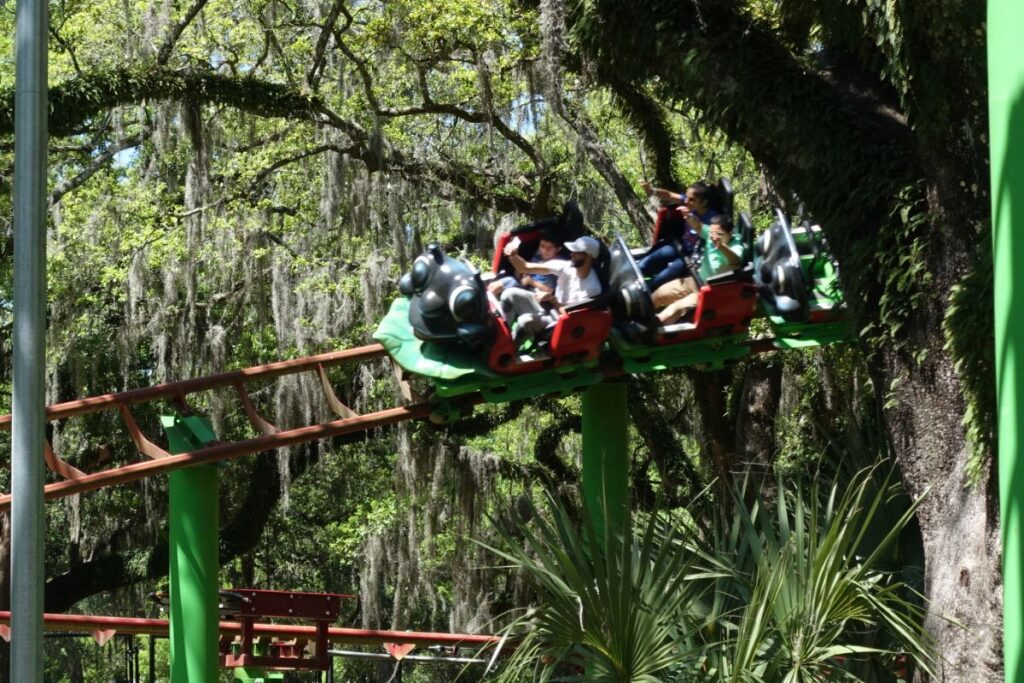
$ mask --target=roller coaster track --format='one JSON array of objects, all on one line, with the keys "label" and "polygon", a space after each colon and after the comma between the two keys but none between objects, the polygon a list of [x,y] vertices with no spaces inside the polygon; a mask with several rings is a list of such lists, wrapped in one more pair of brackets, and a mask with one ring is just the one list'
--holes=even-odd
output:
[{"label": "roller coaster track", "polygon": [[[393,408],[360,416],[338,400],[327,377],[326,368],[342,364],[363,362],[387,356],[384,349],[379,343],[365,346],[127,391],[86,398],[49,406],[46,410],[47,422],[107,411],[118,411],[139,452],[147,458],[143,461],[88,474],[62,461],[47,441],[44,448],[46,464],[60,480],[45,486],[45,499],[50,500],[152,476],[192,465],[221,461],[268,450],[371,429],[407,420],[428,417],[432,407],[425,403]],[[187,400],[190,394],[224,387],[233,387],[252,426],[261,436],[236,442],[219,442],[198,450],[172,455],[145,436],[137,424],[131,410],[133,405],[160,400],[170,401],[183,415],[191,413]],[[319,375],[327,403],[341,419],[326,423],[282,431],[257,412],[246,388],[250,382],[304,372],[315,372]],[[0,511],[10,509],[11,495],[0,495]],[[0,430],[10,430],[11,415],[0,416]]]},{"label": "roller coaster track", "polygon": [[[328,631],[328,639],[334,643],[371,645],[384,643],[411,644],[422,646],[439,645],[453,647],[476,648],[498,642],[499,638],[490,635],[356,629],[341,627],[330,627]],[[123,634],[150,635],[166,637],[169,632],[168,620],[157,619],[46,613],[44,617],[44,629],[50,631],[91,634],[98,639],[118,633]],[[314,638],[316,627],[293,624],[273,624],[257,623],[253,625],[256,636],[267,636],[281,639],[294,638]],[[222,636],[234,637],[242,634],[242,623],[234,621],[219,621],[219,629]],[[0,611],[0,636],[7,640],[9,635],[10,611]]]},{"label": "roller coaster track", "polygon": [[[88,474],[63,461],[53,450],[49,442],[44,445],[45,463],[60,480],[46,485],[44,495],[46,501],[149,477],[194,465],[218,462],[279,448],[369,430],[410,420],[428,418],[437,407],[429,402],[420,402],[361,415],[357,414],[338,399],[327,376],[326,367],[363,362],[388,356],[382,344],[364,346],[186,380],[55,404],[46,408],[47,422],[107,411],[117,410],[137,449],[146,459],[141,461]],[[133,405],[162,400],[172,403],[181,415],[192,414],[187,399],[190,394],[233,386],[251,426],[262,436],[234,442],[216,442],[204,448],[172,455],[143,434],[131,411]],[[258,413],[246,387],[251,382],[305,372],[317,372],[328,405],[340,419],[317,425],[281,430]],[[774,350],[771,339],[748,342],[752,353]],[[470,394],[458,398],[466,407],[484,402],[481,394]],[[600,368],[607,377],[623,374],[620,366],[610,364]],[[0,495],[0,512],[10,509],[12,495]],[[11,415],[0,416],[0,430],[10,430]]]}]

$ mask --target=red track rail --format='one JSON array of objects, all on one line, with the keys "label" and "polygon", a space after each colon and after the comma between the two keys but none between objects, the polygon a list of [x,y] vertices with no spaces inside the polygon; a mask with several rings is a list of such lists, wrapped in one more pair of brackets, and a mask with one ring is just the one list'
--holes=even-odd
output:
[{"label": "red track rail", "polygon": [[[425,404],[395,408],[359,416],[337,399],[324,368],[345,363],[356,363],[387,356],[384,347],[378,343],[359,347],[176,382],[57,404],[46,408],[47,421],[55,421],[110,410],[119,412],[139,452],[151,459],[95,473],[87,474],[64,462],[45,443],[45,458],[47,466],[64,480],[45,486],[45,496],[47,500],[155,475],[191,465],[221,461],[263,451],[365,430],[427,416],[431,409]],[[173,456],[147,438],[140,430],[130,410],[133,405],[150,401],[169,400],[183,413],[191,412],[187,402],[188,394],[233,386],[252,427],[263,436],[232,443],[218,443],[202,449]],[[342,419],[324,424],[282,431],[258,414],[245,387],[250,382],[303,372],[318,372],[327,405]],[[10,508],[11,495],[0,495],[0,512]],[[11,415],[0,416],[0,430],[11,429]]]},{"label": "red track rail", "polygon": [[[54,421],[114,409],[118,410],[139,451],[150,459],[90,474],[86,474],[59,459],[47,443],[45,454],[47,464],[62,480],[45,486],[45,499],[50,500],[165,473],[188,466],[222,461],[283,447],[368,430],[409,420],[427,418],[433,411],[433,406],[423,403],[358,415],[338,400],[330,385],[324,368],[344,363],[355,363],[387,356],[384,347],[378,343],[365,346],[170,383],[57,404],[46,408],[47,421]],[[224,387],[235,387],[250,423],[262,436],[237,442],[218,443],[187,453],[171,455],[142,435],[130,411],[130,406],[154,400],[170,400],[182,412],[190,412],[186,398],[189,394]],[[247,383],[289,374],[318,372],[328,406],[342,418],[328,423],[282,431],[258,414],[245,388]],[[752,354],[775,350],[772,339],[749,341]],[[622,368],[615,364],[601,368],[607,377],[622,375]],[[10,508],[12,495],[4,494],[0,496],[0,513]],[[11,415],[0,416],[0,430],[11,429]],[[483,397],[477,395],[463,397],[466,404],[483,402]]]},{"label": "red track rail", "polygon": [[[428,404],[419,404],[407,407],[400,407],[318,425],[299,428],[239,442],[217,444],[195,451],[135,463],[46,485],[44,496],[47,501],[75,494],[144,478],[189,466],[228,460],[255,453],[321,439],[368,430],[409,420],[427,418],[434,408]],[[9,509],[13,496],[7,494],[0,496],[0,512]]]},{"label": "red track rail", "polygon": [[[82,399],[53,405],[46,408],[46,421],[51,421],[98,412],[123,405],[125,406],[160,399],[181,399],[189,394],[257,380],[315,370],[320,365],[327,367],[344,363],[358,362],[386,356],[386,351],[380,343],[355,348],[269,364],[197,378]],[[11,415],[0,416],[0,429],[10,429]]]},{"label": "red track rail", "polygon": [[[411,643],[420,646],[438,645],[468,647],[477,647],[498,642],[499,638],[489,635],[482,635],[357,629],[338,627],[331,627],[328,633],[329,640],[336,643],[354,644]],[[89,634],[113,631],[123,634],[135,634],[165,636],[169,633],[168,620],[46,613],[44,617],[44,629],[48,631],[76,632]],[[255,624],[255,633],[260,636],[270,636],[280,638],[302,638],[313,639],[316,627],[284,624]],[[220,621],[219,626],[222,635],[241,635],[242,626],[239,622]],[[10,626],[10,611],[0,611],[0,625]]]}]

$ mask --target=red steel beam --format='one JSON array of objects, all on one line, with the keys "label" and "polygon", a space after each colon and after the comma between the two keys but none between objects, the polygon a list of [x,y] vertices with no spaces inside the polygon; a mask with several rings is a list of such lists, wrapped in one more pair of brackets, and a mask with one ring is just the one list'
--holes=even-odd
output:
[{"label": "red steel beam", "polygon": [[[327,633],[331,642],[354,644],[411,643],[421,646],[434,645],[457,646],[481,646],[499,642],[499,637],[484,635],[356,629],[332,626]],[[154,619],[45,613],[44,618],[44,629],[48,631],[62,631],[88,633],[105,630],[114,630],[122,634],[167,636],[168,632],[168,620]],[[290,624],[265,624],[255,623],[254,628],[256,635],[282,638],[314,638],[316,627]],[[220,621],[219,626],[222,635],[241,635],[242,625],[238,622]],[[8,626],[10,622],[10,611],[0,611],[0,625]]]},{"label": "red steel beam", "polygon": [[[129,405],[164,398],[176,398],[186,394],[262,379],[306,371],[317,370],[318,365],[330,366],[343,363],[358,362],[386,356],[386,349],[378,343],[365,346],[268,364],[208,376],[81,399],[53,405],[46,408],[46,418],[50,421],[98,412],[120,405]],[[748,341],[753,353],[777,350],[773,345],[774,339]],[[0,416],[0,430],[10,429],[11,415]],[[609,376],[616,373],[605,371]]]},{"label": "red steel beam", "polygon": [[[44,494],[47,501],[66,496],[148,477],[189,466],[228,460],[255,453],[326,438],[364,431],[409,420],[427,418],[435,408],[428,404],[419,404],[411,406],[394,408],[322,424],[289,430],[238,442],[220,443],[198,450],[147,461],[135,463],[46,485]],[[0,512],[9,510],[12,496],[6,494],[0,497]],[[483,402],[482,397],[476,397],[475,402]]]},{"label": "red steel beam", "polygon": [[[50,484],[45,487],[45,500],[50,500],[165,473],[183,467],[232,459],[259,452],[371,429],[409,420],[426,418],[434,411],[431,405],[421,403],[338,420],[323,424],[283,431],[239,442],[221,443],[199,450],[127,465]],[[315,369],[319,366],[368,360],[386,355],[383,345],[373,344],[366,346],[275,363],[203,377],[53,405],[47,408],[47,419],[53,420],[76,416],[160,398],[175,398],[193,392],[240,384],[255,379],[272,377]],[[752,353],[759,353],[774,350],[771,338],[749,342]],[[608,378],[621,375],[623,371],[618,365],[606,365],[601,369]],[[10,509],[12,495],[0,495],[0,513]],[[0,417],[0,429],[10,429],[10,415]],[[465,398],[467,403],[478,404],[485,400],[479,394]]]},{"label": "red steel beam", "polygon": [[[127,405],[165,398],[175,398],[191,393],[232,385],[238,382],[247,382],[257,379],[264,379],[316,369],[318,365],[327,366],[369,360],[387,355],[383,346],[378,343],[364,346],[263,365],[196,378],[81,399],[53,405],[46,408],[46,419],[50,421],[98,412],[120,405]],[[0,430],[10,429],[11,415],[0,416]]]}]

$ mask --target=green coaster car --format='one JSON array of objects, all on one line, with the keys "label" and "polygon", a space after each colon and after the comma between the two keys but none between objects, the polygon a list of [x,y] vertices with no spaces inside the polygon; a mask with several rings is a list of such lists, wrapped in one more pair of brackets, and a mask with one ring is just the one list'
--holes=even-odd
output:
[{"label": "green coaster car", "polygon": [[820,226],[806,224],[793,229],[783,211],[776,210],[776,221],[754,242],[754,278],[762,311],[770,320],[776,337],[775,345],[780,348],[798,348],[849,340],[855,337],[853,326],[840,284],[838,269],[829,252]]}]

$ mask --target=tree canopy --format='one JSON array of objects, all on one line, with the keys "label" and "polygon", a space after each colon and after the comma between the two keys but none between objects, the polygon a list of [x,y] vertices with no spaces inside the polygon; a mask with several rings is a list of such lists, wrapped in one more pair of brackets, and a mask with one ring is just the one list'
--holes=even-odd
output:
[{"label": "tree canopy", "polygon": [[[499,230],[554,213],[569,197],[581,202],[588,226],[604,238],[619,230],[638,245],[649,238],[651,218],[638,184],[647,177],[670,189],[722,175],[732,178],[738,202],[763,228],[775,204],[820,221],[838,260],[862,338],[855,346],[752,360],[723,371],[634,378],[631,388],[634,501],[649,510],[659,497],[681,508],[720,471],[763,467],[789,472],[855,450],[894,457],[907,492],[923,497],[904,546],[924,553],[922,589],[931,603],[927,626],[940,645],[948,680],[1000,679],[998,537],[991,470],[993,411],[983,4],[949,0],[539,0],[360,0],[199,0],[157,3],[59,0],[50,4],[49,290],[48,399],[53,402],[365,343],[412,258],[433,240],[483,265]],[[573,506],[578,476],[578,402],[547,400],[487,409],[440,432],[421,424],[232,463],[223,492],[221,551],[226,581],[362,593],[359,621],[370,627],[477,630],[530,594],[522,574],[483,570],[483,550],[466,551],[468,537],[497,539],[491,520],[547,488]],[[49,507],[47,608],[56,611],[133,604],[166,573],[165,483],[155,480],[70,499]],[[0,67],[0,411],[9,412],[14,64],[8,57]],[[135,451],[114,420],[97,418],[54,424],[53,446],[72,463],[127,462]],[[255,400],[284,427],[324,419],[314,382],[285,380],[262,387]],[[337,390],[360,412],[391,405],[397,399],[390,371],[382,363],[332,375]],[[202,406],[222,435],[246,434],[244,416],[228,395],[211,392]],[[0,8],[0,54],[13,55],[14,18],[12,4]],[[138,416],[150,433],[158,432],[155,413]]]}]

